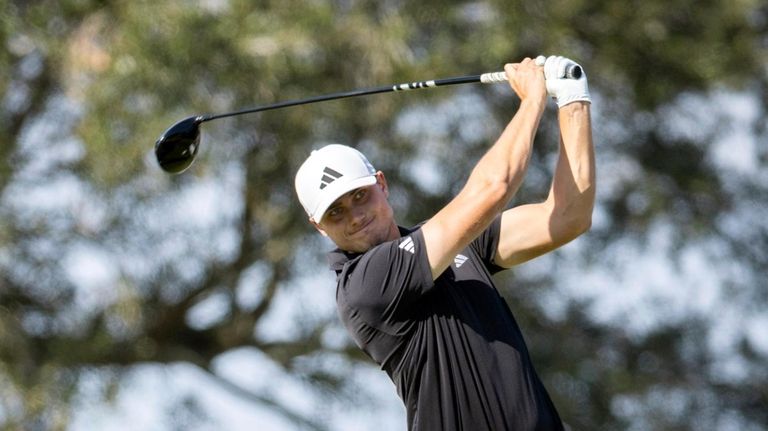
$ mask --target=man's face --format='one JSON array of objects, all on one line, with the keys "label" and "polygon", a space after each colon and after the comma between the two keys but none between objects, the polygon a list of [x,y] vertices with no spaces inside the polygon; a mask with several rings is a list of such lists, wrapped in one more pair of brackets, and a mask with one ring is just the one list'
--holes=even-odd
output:
[{"label": "man's face", "polygon": [[364,252],[379,244],[399,237],[399,232],[394,221],[392,209],[387,200],[388,196],[388,188],[383,173],[377,172],[377,184],[352,190],[339,198],[326,211],[319,223],[312,222],[319,231],[330,238],[340,249],[350,252]]}]

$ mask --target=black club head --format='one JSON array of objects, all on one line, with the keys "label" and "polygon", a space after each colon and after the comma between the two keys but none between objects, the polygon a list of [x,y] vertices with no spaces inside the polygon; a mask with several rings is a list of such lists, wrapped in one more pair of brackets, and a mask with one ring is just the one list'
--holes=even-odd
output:
[{"label": "black club head", "polygon": [[202,121],[202,116],[192,116],[178,122],[166,130],[158,139],[155,144],[155,154],[159,164],[164,171],[171,173],[181,173],[191,166],[198,152],[200,141],[200,132],[199,125]]}]

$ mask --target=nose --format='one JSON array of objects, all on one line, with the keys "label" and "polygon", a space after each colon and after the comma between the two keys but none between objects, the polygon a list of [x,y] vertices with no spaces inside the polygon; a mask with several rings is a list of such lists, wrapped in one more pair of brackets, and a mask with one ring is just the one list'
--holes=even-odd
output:
[{"label": "nose", "polygon": [[350,209],[350,217],[351,223],[353,226],[357,226],[361,224],[362,224],[365,219],[365,211],[361,208],[357,207]]}]

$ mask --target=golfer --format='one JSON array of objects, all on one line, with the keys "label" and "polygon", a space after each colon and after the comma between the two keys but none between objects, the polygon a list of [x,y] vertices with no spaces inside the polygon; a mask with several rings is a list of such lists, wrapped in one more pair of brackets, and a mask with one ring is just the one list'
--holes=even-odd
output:
[{"label": "golfer", "polygon": [[[520,99],[519,108],[497,141],[477,163],[460,193],[425,223],[409,228],[397,226],[388,198],[389,190],[385,174],[376,170],[361,152],[343,145],[329,145],[313,152],[297,172],[295,183],[298,196],[313,225],[339,247],[330,254],[331,267],[337,274],[336,298],[339,316],[354,340],[390,377],[406,407],[408,430],[563,430],[562,422],[532,363],[524,339],[511,311],[495,287],[492,274],[556,249],[589,229],[595,194],[595,167],[590,118],[590,99],[585,73],[578,79],[561,78],[565,69],[576,64],[567,58],[552,56],[537,62],[529,58],[504,66],[511,87]],[[535,134],[549,95],[557,101],[560,136],[559,156],[549,194],[545,201],[505,209],[523,181],[530,158]]]}]

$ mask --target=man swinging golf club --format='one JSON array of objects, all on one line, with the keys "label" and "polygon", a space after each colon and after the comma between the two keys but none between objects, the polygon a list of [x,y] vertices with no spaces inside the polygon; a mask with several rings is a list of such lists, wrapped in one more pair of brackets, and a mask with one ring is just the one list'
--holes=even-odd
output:
[{"label": "man swinging golf club", "polygon": [[[521,100],[519,108],[497,141],[477,163],[461,192],[427,222],[411,228],[398,227],[387,199],[389,191],[386,179],[359,151],[342,145],[330,145],[313,152],[297,172],[295,184],[298,196],[313,225],[339,247],[330,253],[331,267],[337,274],[337,305],[340,318],[355,341],[390,376],[407,410],[408,430],[563,430],[562,421],[535,371],[520,330],[506,302],[497,291],[490,275],[548,252],[576,238],[589,229],[595,194],[595,167],[590,118],[590,97],[585,73],[577,79],[564,78],[563,70],[575,64],[567,58],[553,56],[504,65],[510,86]],[[550,192],[546,201],[505,209],[522,183],[529,161],[534,138],[549,95],[556,100],[561,137],[559,155]]]}]

